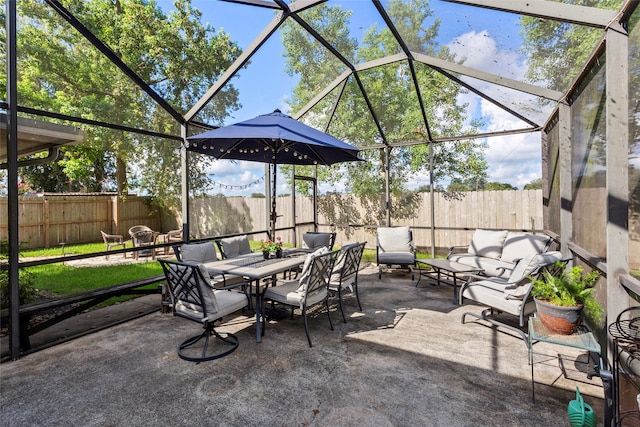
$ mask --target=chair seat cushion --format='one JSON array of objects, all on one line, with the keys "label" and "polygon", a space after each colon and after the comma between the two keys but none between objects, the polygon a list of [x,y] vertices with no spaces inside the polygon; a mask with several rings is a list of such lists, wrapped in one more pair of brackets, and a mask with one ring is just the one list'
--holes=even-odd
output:
[{"label": "chair seat cushion", "polygon": [[333,291],[337,291],[340,287],[340,289],[350,288],[356,281],[357,276],[355,273],[348,276],[342,278],[342,281],[340,281],[340,277],[334,278],[332,275],[329,285],[329,289]]},{"label": "chair seat cushion", "polygon": [[220,317],[225,316],[240,310],[248,305],[248,298],[244,293],[231,290],[215,290],[214,292],[217,300],[219,309],[215,316]]},{"label": "chair seat cushion", "polygon": [[413,253],[409,252],[379,252],[378,255],[378,264],[386,264],[390,265],[394,264],[401,265],[412,265],[415,261]]},{"label": "chair seat cushion", "polygon": [[[298,291],[299,285],[298,280],[292,280],[290,281],[278,281],[276,286],[267,288],[264,293],[264,298],[290,305],[299,306],[303,303],[304,293]],[[324,300],[327,295],[327,291],[325,287],[316,292],[307,296],[307,306],[312,305]]]},{"label": "chair seat cushion", "polygon": [[535,305],[531,299],[524,303],[521,299],[516,299],[506,298],[505,292],[495,289],[496,284],[488,281],[478,281],[468,285],[463,289],[462,297],[510,314],[518,317],[523,304],[525,304],[525,315],[535,311]]}]

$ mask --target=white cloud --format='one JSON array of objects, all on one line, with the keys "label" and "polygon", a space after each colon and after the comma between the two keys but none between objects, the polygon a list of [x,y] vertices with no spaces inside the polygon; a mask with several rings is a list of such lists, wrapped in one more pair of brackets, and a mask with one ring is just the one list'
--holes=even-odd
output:
[{"label": "white cloud", "polygon": [[463,65],[479,70],[515,79],[522,79],[527,69],[526,64],[519,57],[516,51],[499,50],[496,43],[487,30],[484,30],[479,32],[473,31],[463,34],[455,38],[447,45],[451,53],[455,54],[458,60],[465,58]]},{"label": "white cloud", "polygon": [[[486,138],[488,146],[485,156],[488,163],[489,181],[508,183],[519,188],[541,176],[541,138],[539,132]],[[514,51],[499,50],[495,41],[487,30],[478,32],[473,31],[457,37],[448,44],[450,51],[460,59],[465,58],[464,65],[479,70],[522,81],[528,66]],[[470,104],[468,111],[473,112],[486,123],[481,131],[494,132],[529,127],[526,123],[492,103],[472,93],[466,93],[459,97],[458,102]],[[502,87],[473,79],[473,86],[496,100],[509,99],[509,106],[531,106],[535,103],[532,96],[506,89]],[[545,117],[538,112],[530,113],[528,117]]]}]

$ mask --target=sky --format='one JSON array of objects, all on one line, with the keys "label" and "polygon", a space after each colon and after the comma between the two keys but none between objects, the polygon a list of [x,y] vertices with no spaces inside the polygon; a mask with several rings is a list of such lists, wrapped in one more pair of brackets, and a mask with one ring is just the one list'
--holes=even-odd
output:
[{"label": "sky", "polygon": [[[446,20],[440,27],[438,39],[440,44],[448,46],[451,52],[465,59],[464,65],[515,79],[522,79],[528,66],[517,50],[521,44],[517,15],[467,7],[438,0],[430,0],[436,15]],[[237,111],[224,124],[231,124],[279,109],[286,113],[291,113],[287,100],[296,84],[296,79],[285,74],[279,33],[276,32],[251,60],[251,66],[232,82],[240,92],[241,109]],[[541,176],[540,133],[532,133],[488,138],[485,157],[489,165],[489,181],[505,182],[520,188]],[[203,12],[203,19],[218,30],[224,29],[243,50],[256,38],[273,17],[272,10],[225,2],[206,0],[192,0],[192,4]],[[227,195],[249,195],[254,192],[264,193],[265,165],[249,162],[215,161],[210,173],[220,191]],[[467,103],[484,122],[483,132],[523,127],[517,118],[477,96],[467,94],[457,101]],[[345,8],[358,8],[351,20],[351,35],[360,38],[364,32],[379,16],[369,0],[341,0],[329,4],[343,4]],[[428,184],[428,176],[411,176],[410,188]],[[491,94],[497,87],[480,83],[478,88]],[[291,192],[282,179],[277,193]],[[171,0],[161,0],[157,3],[166,9],[171,7]],[[320,185],[320,192],[339,190],[343,189]]]}]

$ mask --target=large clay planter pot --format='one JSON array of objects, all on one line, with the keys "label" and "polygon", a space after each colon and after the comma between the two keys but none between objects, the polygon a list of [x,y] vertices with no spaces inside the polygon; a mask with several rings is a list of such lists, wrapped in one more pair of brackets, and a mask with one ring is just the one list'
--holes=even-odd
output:
[{"label": "large clay planter pot", "polygon": [[558,334],[569,335],[575,332],[582,319],[583,313],[583,304],[575,307],[566,307],[554,305],[538,299],[534,297],[536,305],[538,316],[543,325],[548,329]]}]

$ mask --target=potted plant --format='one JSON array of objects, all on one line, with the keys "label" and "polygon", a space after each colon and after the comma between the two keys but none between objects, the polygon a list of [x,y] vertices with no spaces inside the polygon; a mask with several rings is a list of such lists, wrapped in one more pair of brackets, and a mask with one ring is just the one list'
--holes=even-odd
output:
[{"label": "potted plant", "polygon": [[280,237],[276,237],[276,241],[274,242],[270,240],[265,241],[261,241],[261,245],[260,249],[263,253],[263,258],[268,259],[271,253],[275,253],[278,258],[282,257],[282,241]]},{"label": "potted plant", "polygon": [[595,284],[600,276],[598,272],[594,271],[588,274],[583,274],[583,267],[575,266],[570,269],[558,269],[562,272],[556,276],[545,270],[540,278],[532,280],[532,291],[540,320],[544,326],[553,331],[562,334],[570,334],[574,332],[581,321],[584,313],[596,323],[601,323],[603,316],[604,310],[593,294]]}]

